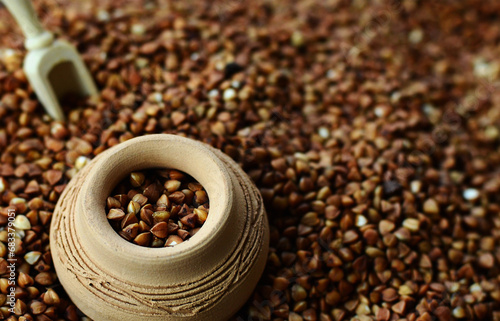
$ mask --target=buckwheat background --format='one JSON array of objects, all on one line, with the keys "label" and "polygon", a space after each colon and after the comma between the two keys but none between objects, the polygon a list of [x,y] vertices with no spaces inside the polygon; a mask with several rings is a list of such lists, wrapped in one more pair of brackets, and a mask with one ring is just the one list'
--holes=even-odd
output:
[{"label": "buckwheat background", "polygon": [[494,0],[438,1],[341,1],[105,1],[34,0],[44,26],[77,45],[102,92],[99,100],[79,100],[73,97],[64,103],[69,121],[56,123],[45,116],[21,69],[24,54],[22,34],[4,8],[0,12],[0,224],[6,227],[9,208],[16,208],[18,232],[16,254],[18,259],[17,298],[14,317],[7,312],[7,231],[0,232],[0,291],[0,310],[8,320],[77,320],[81,318],[59,284],[52,266],[48,238],[51,213],[67,181],[93,157],[109,147],[138,135],[163,132],[188,136],[220,148],[241,164],[263,193],[272,228],[269,262],[255,293],[235,319],[252,320],[500,320],[500,51],[499,2]]}]

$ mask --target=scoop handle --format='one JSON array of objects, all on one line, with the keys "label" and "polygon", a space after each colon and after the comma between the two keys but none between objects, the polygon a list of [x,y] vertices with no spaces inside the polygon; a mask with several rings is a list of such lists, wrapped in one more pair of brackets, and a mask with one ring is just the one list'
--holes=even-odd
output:
[{"label": "scoop handle", "polygon": [[32,5],[30,0],[1,0],[17,21],[23,32],[26,38],[25,43],[26,49],[31,50],[43,48],[52,44],[54,38],[52,34],[44,29],[39,20]]}]

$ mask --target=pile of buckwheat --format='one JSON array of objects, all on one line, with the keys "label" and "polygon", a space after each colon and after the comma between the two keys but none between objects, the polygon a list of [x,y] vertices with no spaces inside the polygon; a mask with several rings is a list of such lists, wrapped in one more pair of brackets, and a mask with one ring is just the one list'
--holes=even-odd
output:
[{"label": "pile of buckwheat", "polygon": [[208,196],[202,185],[189,175],[180,171],[169,169],[157,169],[155,170],[137,171],[129,174],[116,186],[111,196],[107,198],[106,203],[107,217],[108,221],[121,237],[140,246],[153,247],[170,247],[181,243],[195,235],[207,220],[209,209],[209,201]]},{"label": "pile of buckwheat", "polygon": [[[239,163],[257,185],[264,197],[271,227],[270,250],[267,267],[252,297],[233,320],[336,320],[422,320],[500,320],[500,29],[498,25],[500,2],[493,0],[444,1],[390,0],[333,0],[119,1],[34,0],[44,26],[77,45],[100,88],[101,98],[93,100],[70,99],[64,103],[68,120],[60,123],[46,116],[22,72],[23,36],[5,9],[0,10],[0,222],[0,318],[11,320],[86,320],[66,296],[53,269],[49,245],[49,227],[54,206],[69,180],[98,153],[133,137],[153,133],[173,133],[203,141],[224,151]],[[9,311],[8,218],[15,210],[15,293],[14,316]]]}]

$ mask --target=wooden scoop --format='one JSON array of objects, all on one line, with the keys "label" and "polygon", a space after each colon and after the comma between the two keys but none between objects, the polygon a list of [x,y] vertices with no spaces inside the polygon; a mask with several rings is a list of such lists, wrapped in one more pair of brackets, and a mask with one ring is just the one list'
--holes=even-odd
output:
[{"label": "wooden scoop", "polygon": [[74,46],[64,41],[54,39],[54,35],[42,27],[29,0],[1,0],[16,19],[26,37],[25,46],[28,51],[24,61],[24,71],[40,101],[50,116],[57,120],[64,120],[65,117],[58,101],[66,95],[77,95],[82,96],[97,95],[97,89],[90,74]]}]

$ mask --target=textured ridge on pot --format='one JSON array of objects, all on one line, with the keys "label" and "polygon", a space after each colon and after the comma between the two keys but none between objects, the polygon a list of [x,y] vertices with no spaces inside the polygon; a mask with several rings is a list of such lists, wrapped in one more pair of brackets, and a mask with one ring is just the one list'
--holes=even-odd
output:
[{"label": "textured ridge on pot", "polygon": [[[73,301],[82,311],[95,320],[226,320],[239,309],[248,298],[263,271],[267,257],[269,234],[267,219],[260,194],[249,178],[233,160],[221,152],[205,144],[178,136],[162,134],[135,138],[114,147],[100,154],[74,177],[61,196],[53,215],[50,239],[54,265],[62,284]],[[189,240],[170,248],[144,248],[123,240],[112,228],[106,220],[105,207],[106,198],[117,183],[130,171],[161,167],[178,169],[194,177],[206,188],[211,204],[209,216],[201,230]]]}]

